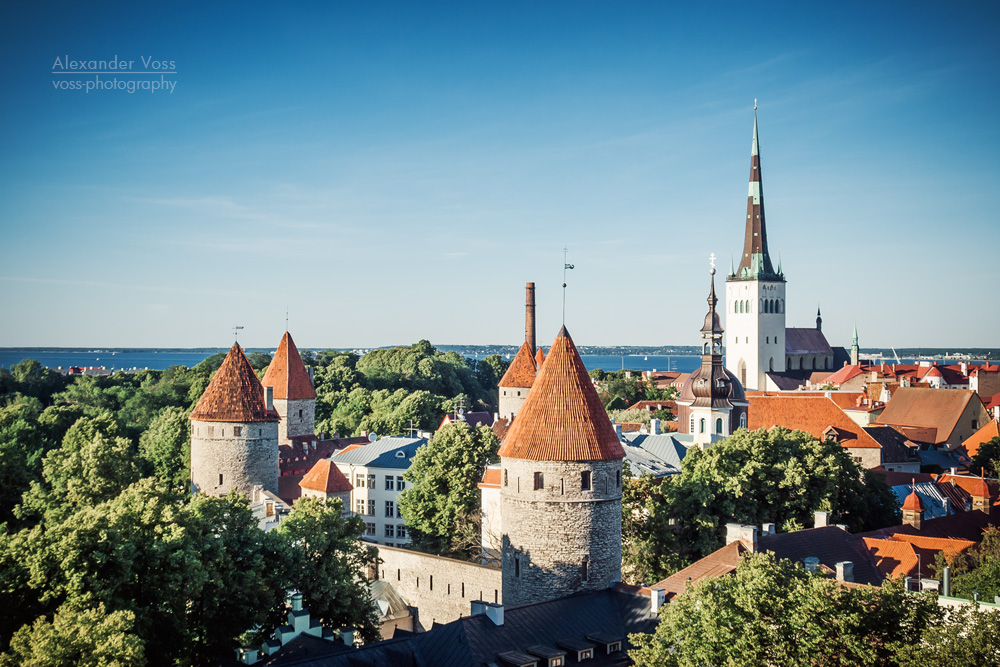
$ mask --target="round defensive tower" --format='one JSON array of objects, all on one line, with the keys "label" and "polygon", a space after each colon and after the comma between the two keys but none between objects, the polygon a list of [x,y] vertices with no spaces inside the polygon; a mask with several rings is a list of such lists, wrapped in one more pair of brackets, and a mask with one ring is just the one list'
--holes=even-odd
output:
[{"label": "round defensive tower", "polygon": [[221,496],[233,490],[249,494],[256,484],[277,495],[279,472],[278,441],[279,416],[273,408],[270,389],[265,390],[239,345],[234,344],[190,416],[191,424],[191,470],[192,492]]},{"label": "round defensive tower", "polygon": [[625,453],[566,327],[562,327],[531,390],[500,449],[501,471],[502,575],[504,604],[515,606],[557,598],[582,590],[606,588],[621,578],[622,465]]},{"label": "round defensive tower", "polygon": [[261,381],[262,385],[273,389],[273,406],[281,420],[278,426],[278,445],[292,444],[291,439],[297,436],[314,436],[316,394],[307,371],[291,335],[285,332],[274,357]]}]

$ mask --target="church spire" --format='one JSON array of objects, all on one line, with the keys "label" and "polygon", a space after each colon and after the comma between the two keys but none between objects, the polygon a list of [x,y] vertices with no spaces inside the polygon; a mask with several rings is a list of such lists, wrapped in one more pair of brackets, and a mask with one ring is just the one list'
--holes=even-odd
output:
[{"label": "church spire", "polygon": [[818,304],[817,310],[816,323],[816,327],[817,331],[822,331],[822,320],[820,308]]},{"label": "church spire", "polygon": [[750,176],[744,249],[736,276],[740,278],[777,277],[772,264],[767,246],[762,181],[760,160],[756,104],[755,99],[755,107]]}]

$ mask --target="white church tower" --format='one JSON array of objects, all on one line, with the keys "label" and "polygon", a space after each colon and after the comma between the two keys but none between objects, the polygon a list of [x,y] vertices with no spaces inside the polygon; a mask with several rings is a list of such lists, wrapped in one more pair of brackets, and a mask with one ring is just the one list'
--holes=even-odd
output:
[{"label": "white church tower", "polygon": [[726,366],[740,381],[747,390],[763,390],[767,387],[766,372],[785,372],[785,279],[779,263],[775,272],[767,245],[756,109],[755,105],[751,166],[744,247],[739,266],[731,269],[726,281],[726,319],[725,340]]}]

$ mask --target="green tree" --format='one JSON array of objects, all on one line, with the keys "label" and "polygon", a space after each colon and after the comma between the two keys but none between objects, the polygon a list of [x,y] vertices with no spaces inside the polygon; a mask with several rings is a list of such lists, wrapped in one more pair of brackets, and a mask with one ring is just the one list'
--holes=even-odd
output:
[{"label": "green tree", "polygon": [[492,430],[484,425],[474,429],[464,422],[455,422],[439,430],[430,441],[419,449],[404,477],[412,485],[400,496],[399,507],[411,531],[415,546],[437,552],[469,554],[468,536],[477,532],[468,528],[469,522],[478,520],[480,504],[478,485],[488,464],[496,459],[499,444]]},{"label": "green tree", "polygon": [[625,582],[633,584],[644,584],[659,581],[668,573],[681,569],[686,564],[675,549],[674,541],[663,539],[671,532],[670,519],[663,499],[661,486],[667,483],[644,474],[637,478],[631,478],[627,465],[623,473],[624,480],[622,506],[623,513],[622,530],[622,575]]},{"label": "green tree", "polygon": [[9,651],[0,656],[0,667],[141,667],[146,664],[143,641],[134,634],[134,614],[127,610],[109,612],[100,604],[92,608],[64,605],[58,609],[51,620],[44,617],[38,618],[31,626],[27,625],[14,634]]},{"label": "green tree", "polygon": [[990,526],[984,531],[981,542],[977,545],[952,557],[949,563],[951,570],[953,595],[972,600],[974,591],[978,591],[980,600],[992,601],[994,597],[1000,595],[1000,529]]},{"label": "green tree", "polygon": [[919,642],[899,646],[897,661],[899,667],[927,667],[931,665],[946,665],[950,667],[1000,667],[1000,613],[982,609],[972,605],[968,605],[949,611],[942,621],[932,625],[925,630]]},{"label": "green tree", "polygon": [[908,594],[898,582],[889,582],[882,588],[847,588],[822,575],[807,573],[801,566],[763,554],[754,554],[741,563],[734,575],[701,580],[661,610],[661,619],[654,634],[629,636],[635,648],[628,653],[638,666],[700,667],[704,665],[782,665],[790,667],[881,665],[893,665],[896,647],[919,642],[921,632],[940,617],[941,612],[934,597]]},{"label": "green tree", "polygon": [[980,445],[977,452],[972,458],[969,468],[973,474],[980,474],[990,477],[997,477],[1000,470],[1000,436],[993,438],[987,442]]},{"label": "green tree", "polygon": [[[841,446],[831,441],[821,442],[805,432],[774,428],[769,430],[741,431],[705,450],[692,449],[683,460],[680,474],[668,479],[661,487],[663,507],[651,510],[654,514],[662,511],[671,523],[670,530],[659,535],[666,549],[675,552],[683,562],[700,558],[724,545],[725,524],[733,522],[756,525],[766,522],[775,523],[786,531],[811,525],[815,510],[829,511],[835,523],[847,524],[852,533],[897,524],[899,515],[895,499],[884,482],[868,471],[861,470]],[[656,577],[670,573],[653,571]]]},{"label": "green tree", "polygon": [[325,503],[315,498],[301,498],[291,513],[273,533],[277,539],[286,587],[300,591],[311,615],[328,627],[353,626],[365,642],[376,641],[379,637],[376,610],[370,598],[363,574],[375,558],[375,551],[359,540],[365,529],[364,522],[357,515],[344,519],[340,502]]},{"label": "green tree", "polygon": [[159,479],[178,490],[187,490],[190,486],[190,424],[187,411],[179,408],[168,407],[158,415],[140,437],[139,444],[139,452],[148,464],[151,472]]}]

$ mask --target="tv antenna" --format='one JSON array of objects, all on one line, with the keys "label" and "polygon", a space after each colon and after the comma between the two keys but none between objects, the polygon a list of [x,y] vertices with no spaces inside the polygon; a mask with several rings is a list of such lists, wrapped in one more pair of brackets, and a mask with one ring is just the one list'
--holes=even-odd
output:
[{"label": "tv antenna", "polygon": [[566,289],[567,285],[566,280],[566,271],[574,269],[574,265],[567,262],[568,254],[568,248],[564,246],[564,257],[563,280],[562,286],[563,290],[562,309],[562,324],[565,325],[566,295]]},{"label": "tv antenna", "polygon": [[234,338],[238,341],[238,337],[239,331],[243,330],[244,328],[245,327],[241,326],[238,325],[233,327],[234,334]]}]

